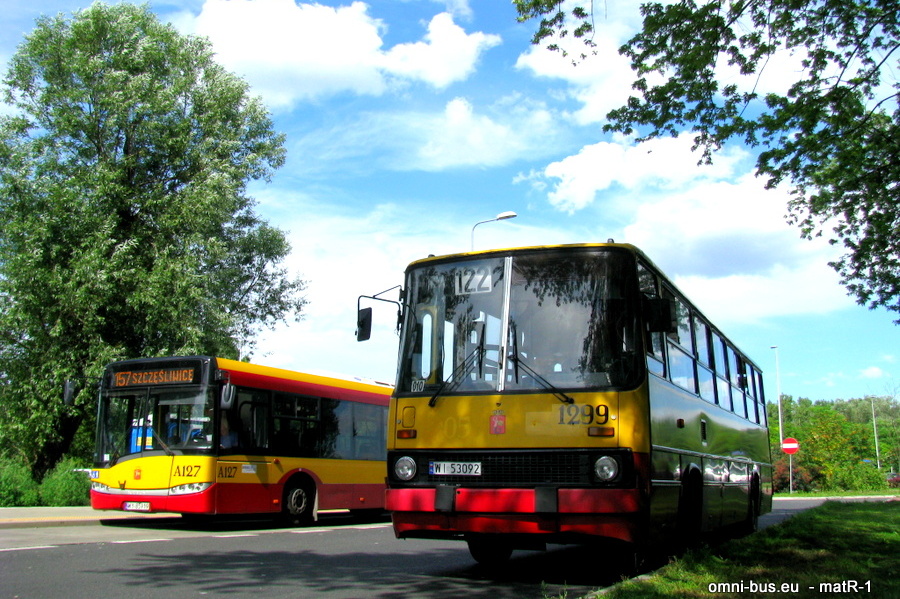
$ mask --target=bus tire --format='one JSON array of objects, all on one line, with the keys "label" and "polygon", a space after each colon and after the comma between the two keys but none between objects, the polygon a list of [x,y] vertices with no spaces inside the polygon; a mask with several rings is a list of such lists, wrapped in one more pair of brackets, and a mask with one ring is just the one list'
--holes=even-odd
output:
[{"label": "bus tire", "polygon": [[498,566],[506,563],[510,559],[513,549],[510,543],[494,536],[486,535],[480,535],[476,536],[471,536],[466,539],[469,551],[474,560],[480,564],[486,566]]},{"label": "bus tire", "polygon": [[295,478],[287,483],[284,490],[282,514],[283,519],[288,525],[297,526],[310,526],[314,520],[314,510],[316,489],[314,483],[308,479]]}]

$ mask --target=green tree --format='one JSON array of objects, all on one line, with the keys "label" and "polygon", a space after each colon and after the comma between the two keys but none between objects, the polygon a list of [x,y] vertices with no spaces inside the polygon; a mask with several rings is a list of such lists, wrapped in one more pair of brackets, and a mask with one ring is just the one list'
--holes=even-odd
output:
[{"label": "green tree", "polygon": [[[290,277],[282,263],[290,249],[284,234],[259,218],[246,187],[251,180],[267,180],[284,161],[284,136],[274,131],[268,112],[258,98],[249,95],[247,83],[216,64],[208,40],[182,34],[157,19],[146,6],[96,3],[72,16],[42,17],[12,58],[2,85],[6,100],[16,111],[0,123],[0,452],[23,456],[38,479],[69,450],[81,423],[93,424],[94,382],[107,362],[122,358],[199,353],[238,357],[238,346],[251,346],[254,332],[290,316],[301,317],[304,281]],[[61,402],[63,382],[69,379],[83,382],[71,406]]]},{"label": "green tree", "polygon": [[[900,7],[897,0],[682,0],[672,3],[648,2],[641,5],[644,28],[619,50],[630,59],[636,78],[632,88],[638,93],[609,115],[604,130],[640,134],[639,141],[690,131],[706,162],[725,142],[736,139],[759,149],[757,173],[767,178],[769,187],[787,183],[793,195],[788,207],[789,216],[806,237],[827,235],[832,244],[842,244],[845,254],[831,265],[859,303],[900,312],[900,116],[897,75],[900,59]],[[559,0],[514,0],[521,20],[541,18],[532,42],[541,43],[571,34],[593,47],[594,0],[579,1],[571,11]],[[720,80],[726,65],[753,79],[777,63],[779,51],[803,56],[802,68],[787,92],[762,94],[753,86],[739,87],[732,79]]]}]

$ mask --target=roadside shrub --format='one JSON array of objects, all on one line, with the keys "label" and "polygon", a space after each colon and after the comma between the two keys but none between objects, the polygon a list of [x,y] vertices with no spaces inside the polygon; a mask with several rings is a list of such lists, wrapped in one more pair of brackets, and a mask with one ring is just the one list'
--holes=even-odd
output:
[{"label": "roadside shrub", "polygon": [[828,481],[827,490],[858,491],[881,491],[888,488],[888,483],[883,474],[872,464],[860,462],[837,469]]},{"label": "roadside shrub", "polygon": [[[793,468],[793,490],[806,492],[815,490],[816,484],[817,473],[812,472],[804,466],[795,464]],[[773,476],[773,492],[788,492],[790,488],[789,462],[786,458],[782,457],[775,461]]]},{"label": "roadside shrub", "polygon": [[23,463],[6,458],[0,460],[0,507],[23,507],[40,505],[39,484],[31,478],[30,469]]},{"label": "roadside shrub", "polygon": [[74,470],[84,466],[72,458],[64,458],[43,480],[40,486],[40,494],[43,504],[49,506],[84,506],[90,504],[89,492],[90,488],[90,480],[86,473]]}]

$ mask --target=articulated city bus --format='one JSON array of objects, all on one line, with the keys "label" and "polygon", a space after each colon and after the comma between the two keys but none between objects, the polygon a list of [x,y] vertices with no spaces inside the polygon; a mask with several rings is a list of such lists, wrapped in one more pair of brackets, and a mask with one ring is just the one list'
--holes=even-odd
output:
[{"label": "articulated city bus", "polygon": [[[410,264],[401,296],[402,318],[398,378],[389,413],[387,506],[398,538],[464,538],[475,560],[488,563],[508,559],[513,549],[613,538],[639,548],[663,538],[691,539],[729,524],[755,530],[758,515],[771,510],[771,464],[761,370],[710,322],[641,251],[631,245],[608,243],[496,250],[428,258]],[[360,310],[358,338],[367,339],[371,325],[371,307]]]},{"label": "articulated city bus", "polygon": [[107,366],[100,385],[95,461],[92,473],[91,503],[95,509],[211,515],[272,513],[296,525],[314,522],[320,509],[380,510],[384,508],[385,429],[390,389],[388,385],[300,373],[214,357],[195,356],[121,361]]}]

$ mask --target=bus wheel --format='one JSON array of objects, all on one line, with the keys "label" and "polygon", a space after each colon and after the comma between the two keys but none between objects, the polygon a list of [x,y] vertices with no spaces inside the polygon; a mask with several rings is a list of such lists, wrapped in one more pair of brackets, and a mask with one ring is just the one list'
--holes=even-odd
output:
[{"label": "bus wheel", "polygon": [[470,553],[474,560],[482,565],[489,566],[496,566],[501,565],[507,562],[511,556],[513,549],[511,544],[495,537],[487,536],[471,536],[466,539]]},{"label": "bus wheel", "polygon": [[282,514],[284,519],[289,525],[298,526],[307,526],[312,524],[315,499],[315,485],[310,481],[295,480],[288,483],[285,489],[283,501],[283,509]]}]

